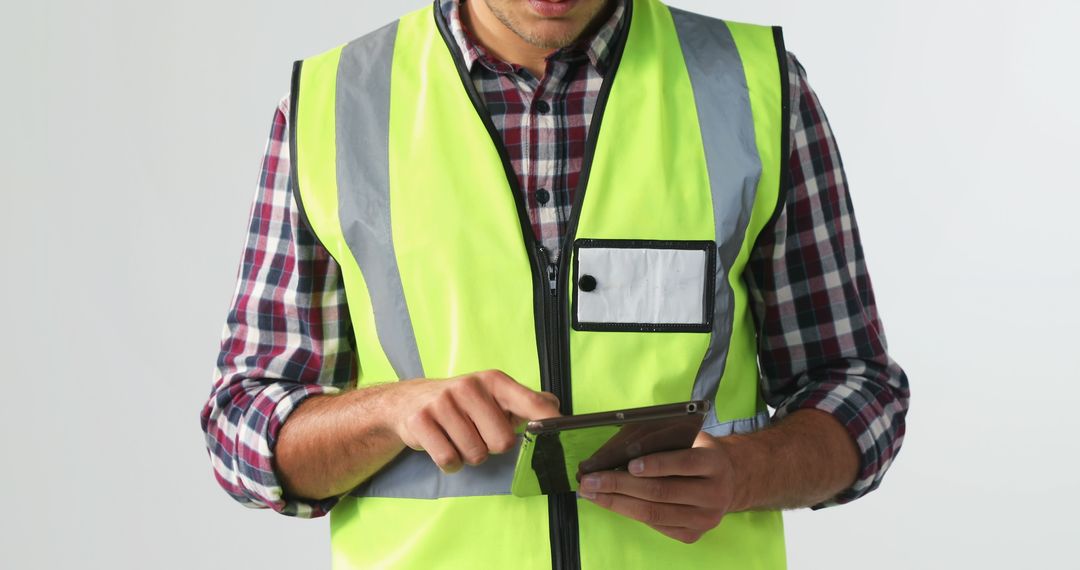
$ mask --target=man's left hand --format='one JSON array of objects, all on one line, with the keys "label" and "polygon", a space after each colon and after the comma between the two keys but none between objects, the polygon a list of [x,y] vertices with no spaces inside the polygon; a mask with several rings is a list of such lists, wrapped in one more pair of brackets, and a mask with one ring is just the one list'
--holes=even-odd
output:
[{"label": "man's left hand", "polygon": [[579,495],[604,508],[642,522],[665,535],[685,543],[694,543],[706,532],[717,526],[733,505],[735,476],[732,459],[717,439],[701,431],[691,449],[651,454],[632,460],[628,466],[628,471],[608,471],[592,473],[582,478]]}]

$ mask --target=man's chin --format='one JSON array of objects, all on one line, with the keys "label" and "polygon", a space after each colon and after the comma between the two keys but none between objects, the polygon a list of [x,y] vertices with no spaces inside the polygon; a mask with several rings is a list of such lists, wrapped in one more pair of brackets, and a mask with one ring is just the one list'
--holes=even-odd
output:
[{"label": "man's chin", "polygon": [[528,43],[538,48],[556,50],[571,45],[579,38],[583,31],[571,23],[547,21],[532,26],[526,31],[519,31],[518,35]]}]

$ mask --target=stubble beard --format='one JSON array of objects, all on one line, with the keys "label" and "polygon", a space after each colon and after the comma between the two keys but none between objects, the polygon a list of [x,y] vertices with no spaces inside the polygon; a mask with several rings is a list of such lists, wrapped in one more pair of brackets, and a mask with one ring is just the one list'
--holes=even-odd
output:
[{"label": "stubble beard", "polygon": [[491,0],[483,0],[488,8],[501,23],[529,44],[541,49],[555,50],[569,46],[579,39],[587,29],[591,28],[609,2],[601,2],[595,10],[577,30],[570,30],[563,34],[552,36],[535,33],[512,16],[507,10],[503,10],[500,4]]}]

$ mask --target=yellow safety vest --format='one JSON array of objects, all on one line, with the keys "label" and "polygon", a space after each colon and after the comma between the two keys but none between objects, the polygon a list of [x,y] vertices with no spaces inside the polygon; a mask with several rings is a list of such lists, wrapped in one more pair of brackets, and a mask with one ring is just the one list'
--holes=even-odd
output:
[{"label": "yellow safety vest", "polygon": [[[502,370],[529,388],[556,392],[566,413],[582,413],[700,399],[716,403],[703,429],[717,436],[763,428],[768,418],[759,393],[755,327],[741,276],[755,240],[779,207],[787,141],[786,55],[779,29],[722,21],[670,8],[655,0],[632,0],[615,40],[613,59],[593,115],[574,211],[561,258],[554,265],[532,234],[516,176],[437,5],[422,9],[359,39],[295,64],[292,93],[291,144],[293,191],[312,230],[342,268],[359,361],[359,386],[418,377],[442,378],[492,368]],[[331,511],[334,568],[688,568],[775,569],[786,565],[780,512],[733,513],[691,546],[567,493],[521,499],[508,494],[515,454],[494,456],[482,465],[444,476],[424,453],[407,451]],[[549,287],[548,272],[555,271],[557,287]]]}]

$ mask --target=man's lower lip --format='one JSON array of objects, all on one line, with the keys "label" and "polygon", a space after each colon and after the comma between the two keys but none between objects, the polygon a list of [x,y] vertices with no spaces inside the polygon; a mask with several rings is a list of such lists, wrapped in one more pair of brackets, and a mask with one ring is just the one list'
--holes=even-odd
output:
[{"label": "man's lower lip", "polygon": [[560,17],[567,13],[577,4],[578,0],[564,0],[560,2],[556,2],[548,0],[529,0],[532,9],[538,14],[544,17]]}]

